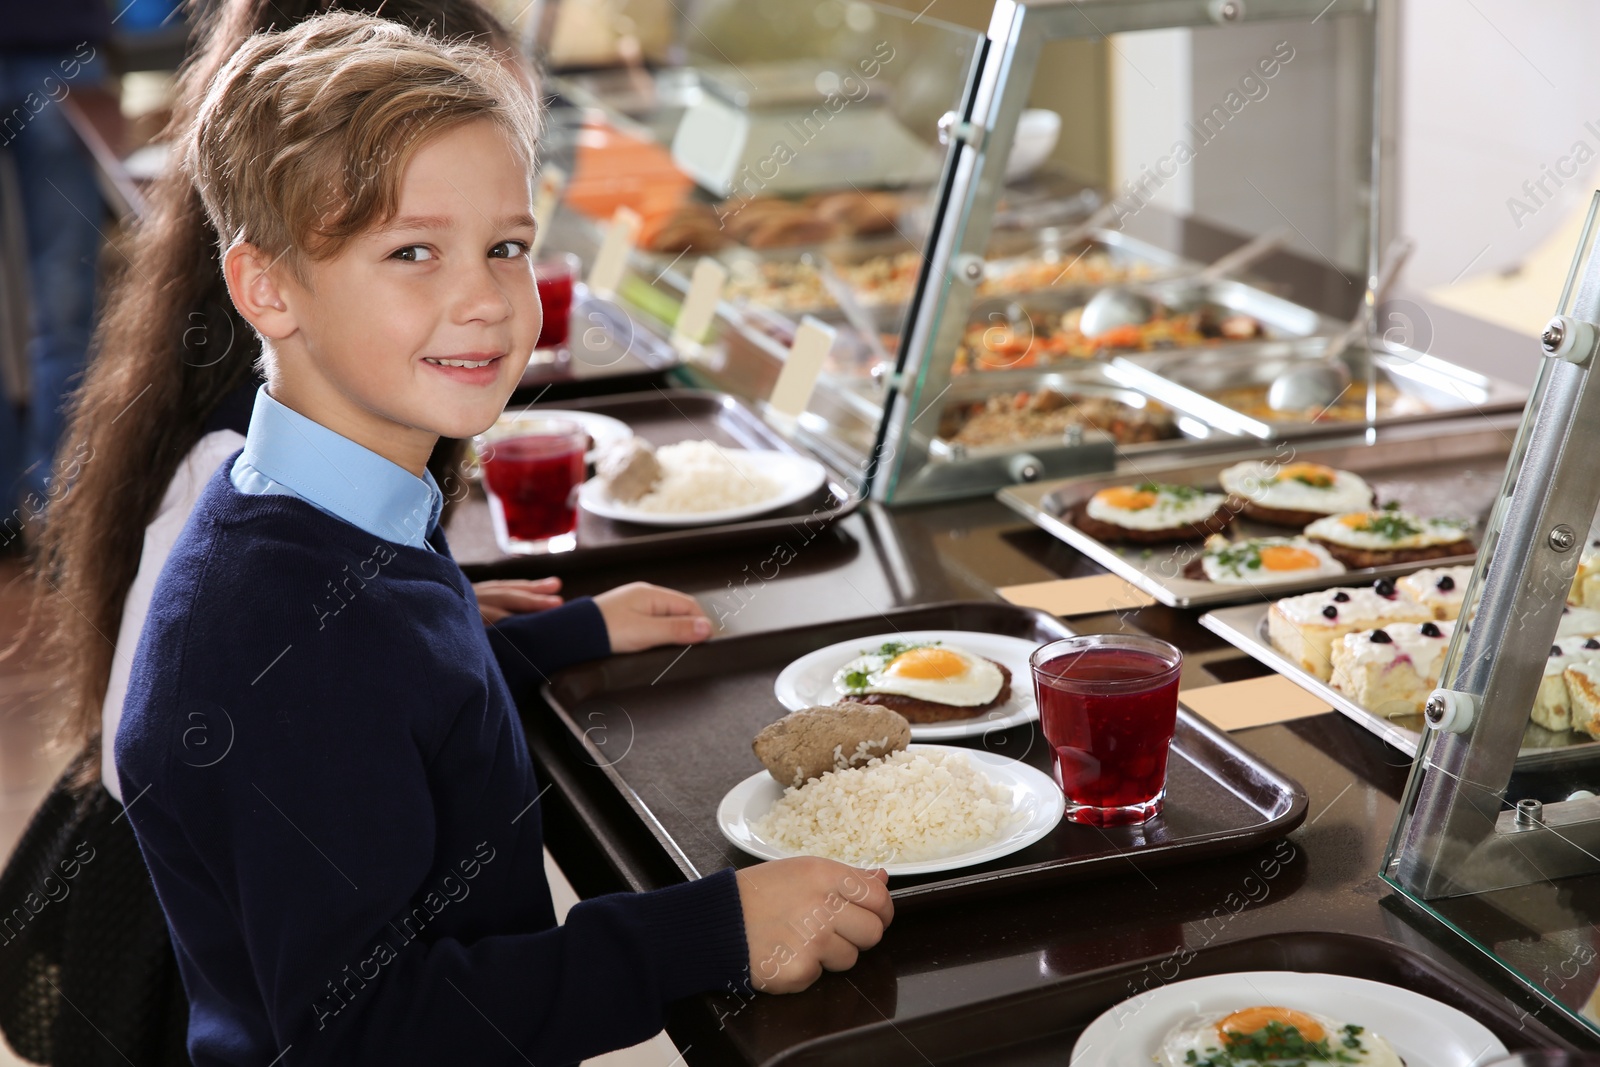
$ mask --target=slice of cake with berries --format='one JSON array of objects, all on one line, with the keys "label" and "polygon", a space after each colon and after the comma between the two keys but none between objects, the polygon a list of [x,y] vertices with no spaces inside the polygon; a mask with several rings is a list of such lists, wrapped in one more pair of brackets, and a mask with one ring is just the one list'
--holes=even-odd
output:
[{"label": "slice of cake with berries", "polygon": [[1596,739],[1600,739],[1600,658],[1569,665],[1562,672],[1570,702],[1570,727]]},{"label": "slice of cake with berries", "polygon": [[1303,532],[1307,538],[1325,545],[1333,556],[1352,569],[1425,561],[1470,555],[1476,551],[1470,536],[1471,523],[1465,520],[1441,518],[1423,518],[1403,511],[1391,505],[1377,511],[1362,511],[1326,517],[1309,524]]},{"label": "slice of cake with berries", "polygon": [[1576,635],[1558,638],[1548,652],[1541,680],[1530,715],[1533,723],[1554,731],[1564,731],[1572,728],[1572,699],[1565,673],[1567,668],[1591,662],[1600,662],[1600,640],[1592,636]]},{"label": "slice of cake with berries", "polygon": [[1464,565],[1442,568],[1427,568],[1398,579],[1396,584],[1401,592],[1432,610],[1436,621],[1455,620],[1459,615],[1464,594],[1473,569],[1469,566]]},{"label": "slice of cake with berries", "polygon": [[1400,623],[1419,623],[1433,621],[1432,611],[1401,593],[1391,579],[1380,579],[1366,588],[1336,588],[1275,601],[1268,613],[1268,637],[1272,644],[1306,671],[1324,682],[1330,680],[1332,669],[1332,649],[1335,643],[1347,635]]},{"label": "slice of cake with berries", "polygon": [[1419,623],[1392,623],[1376,629],[1348,634],[1333,644],[1331,654],[1332,673],[1330,685],[1364,707],[1386,717],[1420,714],[1430,693],[1437,685],[1454,623],[1427,621]]},{"label": "slice of cake with berries", "polygon": [[1574,577],[1573,583],[1567,599],[1570,605],[1592,608],[1600,607],[1600,539],[1593,539],[1581,554],[1578,569]]}]

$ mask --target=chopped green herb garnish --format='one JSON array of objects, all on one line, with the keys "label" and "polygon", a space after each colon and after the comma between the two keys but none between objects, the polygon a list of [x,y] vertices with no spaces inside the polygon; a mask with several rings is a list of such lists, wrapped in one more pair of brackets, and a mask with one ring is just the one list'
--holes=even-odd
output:
[{"label": "chopped green herb garnish", "polygon": [[1362,1027],[1346,1025],[1340,1032],[1342,1048],[1333,1049],[1328,1038],[1315,1041],[1306,1040],[1295,1026],[1273,1020],[1260,1029],[1249,1033],[1227,1032],[1223,1034],[1224,1050],[1206,1050],[1215,1053],[1207,1058],[1198,1057],[1192,1049],[1186,1054],[1185,1062],[1193,1067],[1234,1067],[1246,1063],[1319,1063],[1350,1064],[1361,1063],[1361,1058],[1346,1050],[1360,1050],[1363,1044],[1357,1037],[1362,1031]]},{"label": "chopped green herb garnish", "polygon": [[1404,515],[1393,511],[1371,514],[1365,523],[1354,528],[1359,531],[1372,533],[1386,540],[1395,541],[1421,533],[1421,527]]},{"label": "chopped green herb garnish", "polygon": [[1138,485],[1138,491],[1168,496],[1182,502],[1187,502],[1198,498],[1204,494],[1204,490],[1194,486],[1148,482]]},{"label": "chopped green herb garnish", "polygon": [[853,670],[845,673],[844,678],[845,687],[852,692],[857,692],[866,689],[869,683],[868,672],[861,670]]}]

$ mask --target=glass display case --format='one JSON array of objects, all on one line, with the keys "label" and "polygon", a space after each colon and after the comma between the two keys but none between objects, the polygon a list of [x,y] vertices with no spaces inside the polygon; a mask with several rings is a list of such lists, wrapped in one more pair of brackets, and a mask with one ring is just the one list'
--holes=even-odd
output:
[{"label": "glass display case", "polygon": [[1595,925],[1600,916],[1600,694],[1600,456],[1593,437],[1600,424],[1600,383],[1594,372],[1600,316],[1600,250],[1595,247],[1600,198],[1597,193],[1557,313],[1541,338],[1547,357],[1517,435],[1499,500],[1493,510],[1436,689],[1427,703],[1428,729],[1411,774],[1383,874],[1388,881],[1566,1012],[1600,1031],[1600,951]]},{"label": "glass display case", "polygon": [[[1385,7],[1376,0],[1075,0],[994,4],[985,32],[858,0],[702,4],[685,12],[674,65],[559,74],[552,83],[574,107],[566,209],[599,241],[619,205],[642,216],[620,303],[651,332],[669,336],[701,260],[714,260],[727,275],[710,332],[679,347],[695,382],[766,402],[805,323],[825,333],[826,357],[803,409],[773,423],[843,469],[858,469],[877,500],[909,502],[983,494],[1013,483],[1159,464],[1190,453],[1377,425],[1517,409],[1527,394],[1430,354],[1402,307],[1361,292],[1388,240],[1382,219]],[[1269,404],[1272,384],[1298,368],[1340,364],[1351,387],[1300,405]],[[1369,316],[1352,343],[1326,361],[1324,352],[1358,306]]]}]

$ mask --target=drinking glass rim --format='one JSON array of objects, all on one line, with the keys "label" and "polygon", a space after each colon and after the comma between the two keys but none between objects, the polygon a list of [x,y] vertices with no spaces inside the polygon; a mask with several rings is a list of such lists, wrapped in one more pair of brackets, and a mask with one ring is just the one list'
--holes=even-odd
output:
[{"label": "drinking glass rim", "polygon": [[[478,448],[522,437],[561,437],[588,436],[588,429],[578,420],[558,415],[546,416],[539,413],[516,413],[506,425],[502,426],[499,420],[488,429],[473,437],[474,446]],[[567,427],[567,429],[530,429],[518,422],[522,419],[555,427]]]},{"label": "drinking glass rim", "polygon": [[[1036,682],[1055,688],[1091,688],[1097,691],[1117,691],[1152,688],[1182,672],[1182,651],[1162,639],[1138,635],[1116,634],[1086,634],[1053,640],[1035,650],[1029,658],[1030,670]],[[1046,652],[1074,642],[1087,642],[1082,651],[1087,652],[1093,649],[1120,646],[1161,657],[1167,665],[1161,670],[1129,678],[1113,679],[1075,679],[1044,674],[1041,670]],[[1048,659],[1060,658],[1061,651],[1050,652]]]}]

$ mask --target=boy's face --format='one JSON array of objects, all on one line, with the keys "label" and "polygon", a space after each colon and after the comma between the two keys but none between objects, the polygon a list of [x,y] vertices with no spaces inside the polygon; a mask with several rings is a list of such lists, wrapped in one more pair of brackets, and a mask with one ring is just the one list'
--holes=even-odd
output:
[{"label": "boy's face", "polygon": [[534,234],[527,170],[497,125],[482,119],[462,125],[430,139],[413,154],[401,179],[396,217],[346,243],[334,257],[305,263],[305,287],[286,280],[282,287],[297,330],[276,345],[278,367],[272,394],[308,416],[410,467],[393,452],[426,456],[435,436],[469,437],[488,428],[497,418],[525,368],[541,329],[541,308],[527,252]]}]

